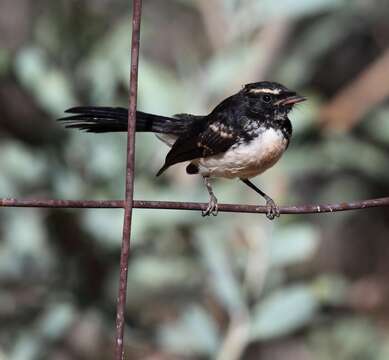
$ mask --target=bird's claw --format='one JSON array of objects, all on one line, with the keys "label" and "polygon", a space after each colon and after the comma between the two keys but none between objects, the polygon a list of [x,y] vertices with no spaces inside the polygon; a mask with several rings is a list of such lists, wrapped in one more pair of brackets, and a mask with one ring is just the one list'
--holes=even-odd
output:
[{"label": "bird's claw", "polygon": [[266,207],[267,211],[266,216],[269,220],[273,220],[275,217],[279,217],[280,216],[280,212],[279,208],[273,200],[269,198],[269,199],[266,200]]},{"label": "bird's claw", "polygon": [[215,196],[211,196],[207,207],[205,211],[204,209],[202,212],[202,215],[203,217],[213,215],[213,216],[217,216],[218,212],[218,202],[216,197]]}]

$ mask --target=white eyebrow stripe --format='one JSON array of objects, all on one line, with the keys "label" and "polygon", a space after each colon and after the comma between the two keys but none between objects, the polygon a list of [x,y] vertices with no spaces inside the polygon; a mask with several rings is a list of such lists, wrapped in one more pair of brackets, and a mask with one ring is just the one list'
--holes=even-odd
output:
[{"label": "white eyebrow stripe", "polygon": [[280,94],[281,90],[277,89],[252,89],[248,91],[251,93],[267,93],[276,95]]}]

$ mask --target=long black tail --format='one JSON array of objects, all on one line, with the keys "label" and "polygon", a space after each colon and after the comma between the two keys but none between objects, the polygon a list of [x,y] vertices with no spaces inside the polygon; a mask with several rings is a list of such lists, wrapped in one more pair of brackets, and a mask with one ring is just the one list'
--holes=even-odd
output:
[{"label": "long black tail", "polygon": [[[115,132],[120,132],[127,131],[128,121],[128,110],[120,107],[98,107],[89,106],[85,107],[76,107],[68,109],[65,112],[72,115],[57,119],[65,123],[65,128],[76,128],[94,133]],[[137,111],[136,116],[136,132],[151,132],[181,135],[187,128],[189,123],[188,119],[167,117]]]}]

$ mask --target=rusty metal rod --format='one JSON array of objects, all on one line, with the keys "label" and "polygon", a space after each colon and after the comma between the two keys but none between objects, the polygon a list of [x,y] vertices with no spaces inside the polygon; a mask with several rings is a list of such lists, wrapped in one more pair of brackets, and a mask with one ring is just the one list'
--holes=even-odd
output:
[{"label": "rusty metal rod", "polygon": [[[44,208],[125,208],[125,201],[121,200],[49,200],[27,199],[23,200],[10,198],[11,199],[0,199],[0,207],[21,207]],[[280,207],[281,214],[312,214],[345,211],[389,206],[389,197],[380,198],[349,202],[345,202],[330,204],[311,204],[286,206]],[[153,201],[133,200],[133,208],[142,209],[190,210],[198,211],[206,209],[207,203],[189,202]],[[219,204],[219,212],[226,212],[251,213],[266,213],[266,207],[262,206],[239,204]]]},{"label": "rusty metal rod", "polygon": [[117,302],[116,323],[115,350],[115,360],[124,360],[124,341],[125,311],[127,292],[128,264],[130,253],[131,230],[134,188],[135,148],[136,118],[138,79],[139,50],[140,42],[140,29],[142,0],[133,0],[132,17],[131,63],[130,79],[129,104],[128,118],[127,151],[126,184],[124,211],[124,218],[122,242],[120,261],[119,286]]}]

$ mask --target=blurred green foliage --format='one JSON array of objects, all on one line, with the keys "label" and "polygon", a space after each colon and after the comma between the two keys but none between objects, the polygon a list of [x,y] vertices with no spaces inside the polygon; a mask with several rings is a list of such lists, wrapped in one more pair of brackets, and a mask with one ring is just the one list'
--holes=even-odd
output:
[{"label": "blurred green foliage", "polygon": [[[386,344],[388,307],[388,210],[374,210],[314,216],[284,216],[272,223],[257,215],[221,214],[216,218],[203,219],[198,212],[136,210],[134,216],[132,250],[129,268],[126,349],[128,359],[387,359],[389,350]],[[389,149],[389,106],[386,101],[373,109],[351,129],[341,133],[319,124],[320,111],[346,84],[351,84],[371,63],[380,57],[389,44],[388,5],[387,1],[316,0],[292,1],[184,0],[157,1],[145,0],[143,9],[138,108],[145,111],[168,115],[183,112],[205,114],[224,97],[239,90],[242,84],[263,79],[277,80],[307,95],[310,101],[293,111],[294,138],[287,153],[277,166],[256,181],[280,203],[333,202],[387,195],[389,176],[386,167]],[[118,199],[124,197],[125,134],[90,135],[62,129],[55,121],[70,106],[85,104],[126,106],[129,74],[130,11],[127,2],[109,2],[105,0],[13,2],[9,0],[0,3],[0,135],[0,197],[68,198],[77,199]],[[121,210],[72,210],[0,209],[0,359],[20,360],[51,359],[112,359],[122,217]],[[175,166],[159,179],[154,176],[168,150],[151,134],[138,134],[136,148],[135,199],[206,201],[207,197],[199,178],[186,176],[183,166]],[[216,181],[215,192],[221,202],[262,203],[236,181]]]}]

